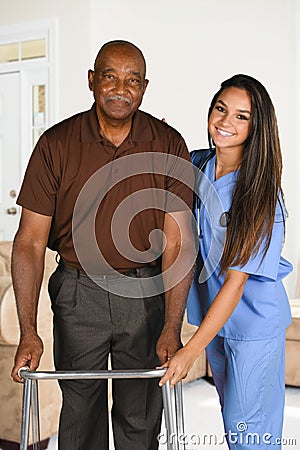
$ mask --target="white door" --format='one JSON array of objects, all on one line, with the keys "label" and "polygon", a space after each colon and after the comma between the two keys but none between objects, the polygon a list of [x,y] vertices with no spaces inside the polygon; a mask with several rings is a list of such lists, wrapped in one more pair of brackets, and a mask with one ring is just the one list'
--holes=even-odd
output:
[{"label": "white door", "polygon": [[12,240],[16,232],[20,217],[20,208],[16,204],[16,199],[21,182],[20,121],[20,76],[19,72],[8,73],[0,74],[0,240]]}]

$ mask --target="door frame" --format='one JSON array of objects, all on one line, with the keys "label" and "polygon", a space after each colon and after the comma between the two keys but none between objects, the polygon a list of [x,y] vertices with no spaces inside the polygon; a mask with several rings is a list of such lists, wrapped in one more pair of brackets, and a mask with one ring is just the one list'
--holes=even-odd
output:
[{"label": "door frame", "polygon": [[20,108],[20,72],[16,71],[0,74],[1,87],[0,91],[1,99],[1,114],[0,161],[0,204],[1,208],[0,213],[0,240],[11,240],[17,228],[20,217],[20,207],[15,204],[15,196],[12,191],[18,192],[20,184],[20,171],[21,167],[20,160],[20,137],[21,127],[19,122],[20,118],[19,110]]},{"label": "door frame", "polygon": [[18,61],[6,63],[0,63],[0,75],[3,73],[20,72],[20,118],[21,162],[21,176],[22,178],[32,151],[30,117],[27,116],[31,106],[30,87],[35,81],[35,74],[38,80],[43,70],[47,81],[47,127],[57,122],[59,117],[59,105],[58,60],[58,24],[57,19],[48,19],[48,20],[29,22],[4,26],[0,26],[0,45],[8,43],[45,38],[46,40],[47,54],[45,58],[41,58],[22,61]]}]

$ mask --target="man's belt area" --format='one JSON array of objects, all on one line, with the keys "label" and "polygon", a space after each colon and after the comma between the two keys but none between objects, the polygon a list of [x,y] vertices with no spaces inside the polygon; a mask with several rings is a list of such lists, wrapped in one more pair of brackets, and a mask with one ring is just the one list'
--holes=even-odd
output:
[{"label": "man's belt area", "polygon": [[76,274],[80,278],[92,278],[95,282],[97,279],[102,280],[106,280],[120,278],[123,276],[135,278],[148,278],[153,277],[161,273],[161,269],[159,265],[151,266],[150,265],[133,268],[126,270],[119,271],[115,270],[114,272],[107,274],[96,274],[94,273],[89,275],[85,272],[67,265],[60,259],[58,264],[58,268],[68,273]]}]

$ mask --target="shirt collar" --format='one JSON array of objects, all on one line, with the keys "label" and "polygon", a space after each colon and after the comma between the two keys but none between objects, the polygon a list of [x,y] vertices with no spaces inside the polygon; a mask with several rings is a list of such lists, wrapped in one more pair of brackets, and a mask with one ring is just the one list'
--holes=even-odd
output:
[{"label": "shirt collar", "polygon": [[[83,143],[102,142],[105,140],[99,132],[99,126],[96,111],[96,104],[94,103],[91,109],[86,112],[82,117],[81,132],[81,140]],[[147,114],[139,110],[137,110],[133,117],[133,120],[129,138],[132,142],[144,142],[153,140],[154,138],[149,122],[147,119]]]}]

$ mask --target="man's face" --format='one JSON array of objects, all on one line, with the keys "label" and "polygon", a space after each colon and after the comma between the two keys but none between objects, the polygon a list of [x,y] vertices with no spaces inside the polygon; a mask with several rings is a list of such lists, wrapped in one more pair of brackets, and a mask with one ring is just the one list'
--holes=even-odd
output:
[{"label": "man's face", "polygon": [[89,80],[89,89],[93,91],[97,109],[98,117],[108,119],[113,119],[123,121],[131,118],[140,105],[148,82],[145,78],[145,67],[143,59],[140,54],[135,48],[125,44],[110,45],[102,51],[97,58],[94,71],[90,70],[88,74]]}]

